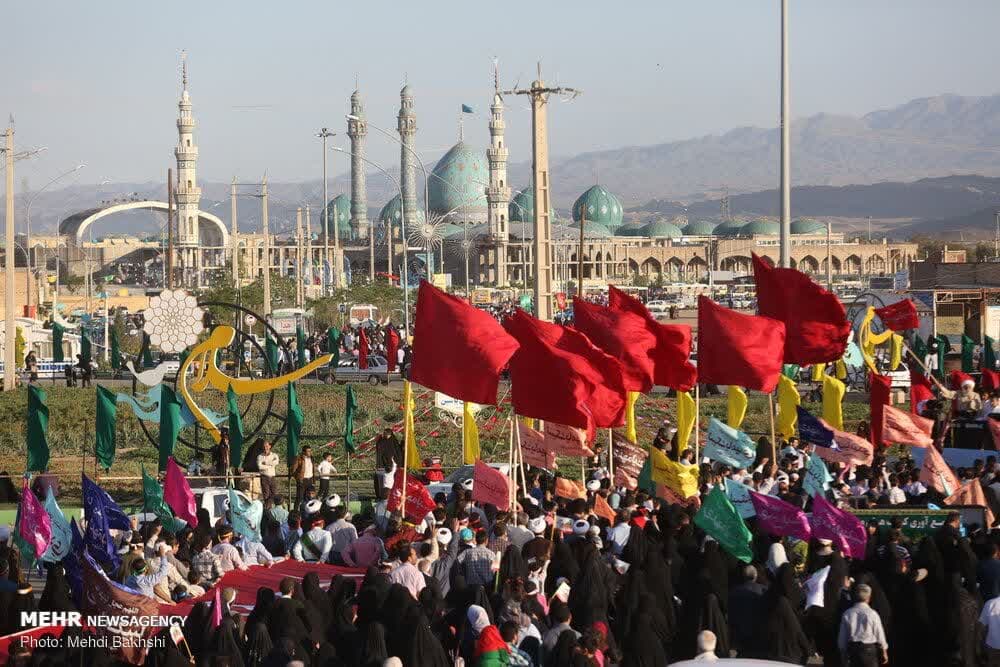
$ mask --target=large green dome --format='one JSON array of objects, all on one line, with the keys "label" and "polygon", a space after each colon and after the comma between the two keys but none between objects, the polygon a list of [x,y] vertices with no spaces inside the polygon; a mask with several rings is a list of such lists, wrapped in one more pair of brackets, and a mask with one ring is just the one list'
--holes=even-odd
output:
[{"label": "large green dome", "polygon": [[633,237],[638,236],[643,236],[643,231],[648,223],[635,220],[624,223],[615,230],[614,234],[617,236]]},{"label": "large green dome", "polygon": [[[331,239],[334,235],[335,225],[341,241],[353,241],[354,237],[350,223],[351,217],[351,202],[349,197],[344,194],[340,194],[329,201],[327,205],[325,218],[329,219],[328,232]],[[321,222],[320,234],[323,228]]]},{"label": "large green dome", "polygon": [[790,231],[792,235],[809,234],[818,234],[826,232],[826,225],[814,219],[800,218],[791,222],[790,227]]},{"label": "large green dome", "polygon": [[460,141],[441,158],[433,169],[427,185],[429,209],[434,214],[447,217],[450,222],[475,223],[485,222],[487,218],[487,201],[484,190],[489,177],[485,152],[471,147]]},{"label": "large green dome", "polygon": [[[584,226],[584,238],[608,238],[612,237],[612,233],[604,225],[587,220]],[[575,237],[573,238],[578,238],[579,231],[580,227],[579,222],[575,222],[571,227],[574,231]]]},{"label": "large green dome", "polygon": [[713,232],[715,236],[726,237],[733,237],[739,235],[741,230],[746,223],[744,221],[736,220],[728,220],[716,226]]},{"label": "large green dome", "polygon": [[770,236],[778,236],[780,233],[780,224],[776,222],[762,219],[747,223],[739,231],[739,236],[751,236],[755,235]]},{"label": "large green dome", "polygon": [[642,236],[653,238],[679,238],[683,236],[682,230],[676,225],[665,220],[659,220],[650,223],[642,228]]},{"label": "large green dome", "polygon": [[[385,204],[379,213],[377,221],[383,226],[390,225],[393,230],[393,238],[399,238],[399,234],[396,230],[400,229],[402,217],[402,211],[400,195],[398,194]],[[418,206],[414,214],[415,219],[418,224],[423,224],[425,217],[423,209]],[[407,235],[410,236],[414,233],[414,230],[407,228]]]},{"label": "large green dome", "polygon": [[683,229],[684,235],[691,236],[708,236],[713,234],[717,224],[707,220],[689,222]]},{"label": "large green dome", "polygon": [[600,186],[596,184],[583,193],[575,202],[572,209],[573,220],[577,222],[583,217],[589,222],[598,223],[610,230],[614,230],[621,226],[623,218],[623,208],[619,198]]},{"label": "large green dome", "polygon": [[[533,187],[529,182],[529,185],[515,194],[508,206],[508,218],[510,223],[521,222],[533,224],[535,219],[534,212],[534,196]],[[550,209],[550,220],[556,219],[554,210]]]}]

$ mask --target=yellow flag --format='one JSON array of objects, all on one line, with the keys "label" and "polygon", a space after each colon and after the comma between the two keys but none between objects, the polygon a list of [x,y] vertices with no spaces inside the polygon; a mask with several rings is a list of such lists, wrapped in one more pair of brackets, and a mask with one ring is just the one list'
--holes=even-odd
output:
[{"label": "yellow flag", "polygon": [[872,372],[877,372],[874,362],[875,347],[889,340],[893,334],[892,330],[888,329],[880,334],[873,334],[871,331],[871,322],[874,318],[875,314],[875,310],[873,306],[869,306],[864,319],[859,327],[859,339],[862,356],[866,364]]},{"label": "yellow flag", "polygon": [[842,402],[845,392],[845,385],[839,380],[831,376],[825,376],[823,381],[822,394],[822,410],[823,418],[829,425],[838,430],[843,430],[843,423]]},{"label": "yellow flag", "polygon": [[404,381],[403,404],[404,402],[404,440],[406,464],[407,469],[419,471],[422,467],[415,435],[414,418],[415,402],[412,395],[412,389],[410,381]]},{"label": "yellow flag", "polygon": [[817,382],[821,381],[823,377],[825,369],[826,363],[817,363],[812,366],[812,372],[811,377],[812,381]]},{"label": "yellow flag", "polygon": [[475,464],[476,460],[480,459],[480,447],[478,427],[475,420],[475,416],[472,411],[471,403],[464,401],[463,414],[463,463],[467,465]]},{"label": "yellow flag", "polygon": [[842,360],[835,361],[835,372],[836,378],[842,381],[847,379],[848,376],[846,363]]},{"label": "yellow flag", "polygon": [[893,333],[891,338],[890,357],[890,370],[894,371],[897,370],[902,360],[903,338],[901,335]]},{"label": "yellow flag", "polygon": [[530,428],[534,429],[535,427],[536,420],[533,418],[521,416],[520,419],[522,423]]},{"label": "yellow flag", "polygon": [[697,465],[687,465],[670,460],[661,450],[650,446],[649,453],[651,479],[655,482],[666,486],[685,498],[698,494],[698,485],[699,469]]},{"label": "yellow flag", "polygon": [[628,392],[627,396],[626,415],[626,439],[633,443],[637,443],[637,434],[635,412],[635,406],[640,393],[637,392]]},{"label": "yellow flag", "polygon": [[797,412],[796,407],[802,402],[795,383],[788,376],[781,375],[779,379],[777,390],[777,398],[779,409],[777,417],[776,432],[781,436],[786,438],[795,435],[797,420]]},{"label": "yellow flag", "polygon": [[745,417],[748,404],[748,399],[744,390],[737,386],[730,385],[727,389],[728,402],[727,407],[727,423],[731,428],[739,429]]},{"label": "yellow flag", "polygon": [[687,448],[689,440],[695,424],[696,418],[696,407],[695,402],[689,392],[677,392],[677,435],[680,453]]}]

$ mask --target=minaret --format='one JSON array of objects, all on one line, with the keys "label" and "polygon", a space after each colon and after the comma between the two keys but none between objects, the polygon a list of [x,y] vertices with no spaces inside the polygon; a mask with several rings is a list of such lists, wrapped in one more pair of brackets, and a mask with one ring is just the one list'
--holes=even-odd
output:
[{"label": "minaret", "polygon": [[364,117],[364,109],[359,90],[355,90],[351,97],[351,116],[348,120],[348,132],[351,142],[351,216],[350,223],[354,238],[359,239],[368,239],[369,229],[367,218],[366,167],[364,159],[364,141],[367,134],[367,123]]},{"label": "minaret", "polygon": [[488,205],[488,227],[491,238],[496,244],[495,275],[496,285],[501,286],[508,284],[506,261],[508,234],[508,209],[511,193],[507,178],[507,168],[508,150],[504,144],[505,123],[503,116],[504,107],[500,92],[498,64],[494,63],[494,83],[495,89],[489,126],[491,144],[487,152],[489,167],[489,184],[485,189]]},{"label": "minaret", "polygon": [[400,93],[401,105],[398,117],[398,129],[401,139],[401,160],[400,164],[402,199],[402,205],[405,216],[406,227],[408,231],[415,230],[418,218],[415,178],[414,151],[414,139],[416,131],[416,118],[414,113],[412,92],[410,86],[405,84]]},{"label": "minaret", "polygon": [[[175,190],[177,235],[177,242],[183,268],[183,283],[191,282],[191,270],[200,271],[199,250],[199,211],[201,191],[196,182],[196,168],[198,149],[194,142],[193,133],[195,122],[191,113],[192,106],[187,86],[188,82],[186,63],[186,55],[182,55],[182,93],[178,104],[179,114],[177,125],[179,140],[175,153],[177,165],[177,182]],[[196,285],[199,281],[196,274],[193,281]]]}]

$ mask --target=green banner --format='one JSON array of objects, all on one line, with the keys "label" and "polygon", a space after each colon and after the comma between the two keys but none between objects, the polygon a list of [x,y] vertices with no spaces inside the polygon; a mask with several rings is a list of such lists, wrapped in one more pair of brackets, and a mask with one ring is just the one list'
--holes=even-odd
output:
[{"label": "green banner", "polygon": [[230,457],[231,465],[238,468],[242,466],[243,450],[244,439],[242,419],[237,402],[237,396],[230,384],[227,391],[228,427],[229,431],[230,451]]},{"label": "green banner", "polygon": [[95,447],[98,464],[105,469],[110,469],[115,457],[116,449],[116,393],[98,384],[96,390],[96,412]]},{"label": "green banner", "polygon": [[57,323],[53,322],[52,329],[52,357],[54,362],[64,362],[63,338],[63,334],[66,329]]},{"label": "green banner", "polygon": [[45,402],[47,398],[46,392],[35,385],[28,385],[27,443],[27,471],[46,472],[50,455],[47,439],[47,429],[49,418],[49,410]]},{"label": "green banner", "polygon": [[161,386],[160,401],[160,418],[158,442],[159,448],[159,471],[166,470],[168,458],[172,456],[182,425],[182,421],[180,411],[181,405],[173,389],[164,384]]},{"label": "green banner", "polygon": [[354,433],[354,417],[357,406],[357,402],[353,391],[353,387],[349,384],[346,391],[345,398],[345,429],[344,434],[345,448],[348,453],[352,454],[356,452]]},{"label": "green banner", "polygon": [[300,439],[303,422],[303,414],[297,400],[297,395],[294,383],[289,382],[288,385],[286,430],[287,444],[286,461],[290,468],[300,452]]},{"label": "green banner", "polygon": [[872,520],[878,521],[879,531],[890,530],[892,519],[897,517],[903,521],[901,531],[908,536],[915,537],[932,534],[944,525],[947,516],[952,510],[912,509],[914,510],[875,509],[871,510],[851,510],[852,513],[865,523]]}]

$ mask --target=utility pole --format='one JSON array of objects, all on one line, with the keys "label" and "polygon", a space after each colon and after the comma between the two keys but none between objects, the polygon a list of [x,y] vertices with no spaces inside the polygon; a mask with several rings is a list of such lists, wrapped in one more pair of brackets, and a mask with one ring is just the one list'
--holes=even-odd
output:
[{"label": "utility pole", "polygon": [[789,58],[788,31],[788,0],[780,0],[781,4],[781,133],[780,186],[781,194],[780,249],[780,267],[790,268],[791,255],[790,222],[791,215],[790,192],[790,123]]},{"label": "utility pole", "polygon": [[560,87],[546,87],[542,79],[540,62],[536,68],[538,77],[532,84],[530,89],[504,90],[503,94],[529,95],[532,101],[533,169],[535,227],[534,234],[534,267],[535,275],[534,296],[536,317],[543,320],[551,320],[553,316],[553,283],[551,251],[550,189],[548,156],[547,103],[550,94],[567,95],[574,98],[583,92],[577,89]]},{"label": "utility pole", "polygon": [[[324,127],[316,136],[322,139],[323,163],[323,188],[324,198],[321,218],[323,226],[323,243],[324,251],[321,269],[322,281],[322,292],[324,296],[328,296],[331,285],[337,288],[339,279],[339,272],[336,268],[337,260],[336,258],[339,254],[339,234],[336,228],[336,214],[334,218],[334,260],[330,259],[329,228],[330,224],[328,206],[329,200],[327,170],[327,138],[337,135]],[[329,275],[326,274],[329,268]]]},{"label": "utility pole", "polygon": [[266,318],[271,315],[271,293],[270,270],[270,240],[268,214],[268,201],[266,177],[262,180],[261,187],[262,211],[262,224],[264,240],[263,294],[263,313]]},{"label": "utility pole", "polygon": [[15,259],[14,208],[14,131],[12,126],[8,126],[5,135],[5,163],[6,173],[4,273],[5,305],[4,370],[3,391],[13,391],[16,385],[15,352],[16,329],[14,313],[15,305],[15,278],[14,263]]},{"label": "utility pole", "polygon": [[303,265],[302,250],[303,244],[302,231],[302,207],[297,207],[296,212],[296,227],[295,231],[296,255],[296,274],[295,278],[296,288],[296,305],[301,308],[303,304],[303,296],[304,286],[302,278],[302,269]]},{"label": "utility pole", "polygon": [[234,288],[238,290],[240,285],[239,258],[238,228],[237,207],[237,189],[238,185],[235,175],[231,185],[231,222],[232,264],[231,268]]},{"label": "utility pole", "polygon": [[833,292],[832,267],[831,237],[832,235],[832,223],[828,221],[827,223],[826,236],[826,247],[827,251],[826,266],[826,272],[827,290]]},{"label": "utility pole", "polygon": [[305,216],[306,224],[305,228],[306,262],[309,283],[311,286],[313,279],[313,252],[311,226],[311,221],[310,206],[308,203],[305,208]]},{"label": "utility pole", "polygon": [[165,258],[166,274],[165,287],[172,290],[173,284],[174,262],[174,192],[173,169],[168,167],[167,174],[167,201],[168,205],[167,214],[167,257]]}]

